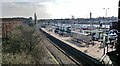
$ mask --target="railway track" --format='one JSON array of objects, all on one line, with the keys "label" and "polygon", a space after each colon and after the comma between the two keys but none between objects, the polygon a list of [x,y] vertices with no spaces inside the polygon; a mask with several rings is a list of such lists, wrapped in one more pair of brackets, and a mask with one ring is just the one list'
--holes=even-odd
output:
[{"label": "railway track", "polygon": [[59,50],[64,54],[75,63],[77,64],[75,65],[82,66],[82,64],[77,61],[66,53],[60,48],[51,41],[52,40],[46,39],[49,40],[51,44],[52,44]]},{"label": "railway track", "polygon": [[[42,33],[42,36],[47,38],[44,38],[50,42],[50,44],[51,44],[61,52],[68,57],[71,61],[75,63],[75,64],[72,65],[78,66],[82,66],[81,63],[78,62],[73,58],[66,53],[60,48],[50,40],[43,34],[45,33]],[[47,45],[46,47],[49,51],[54,57],[58,62],[60,66],[64,66],[68,64],[64,64],[61,60],[60,58],[56,57],[49,47]],[[48,43],[47,41],[46,43]]]},{"label": "railway track", "polygon": [[[103,62],[100,62],[94,58],[93,58],[78,50],[66,44],[60,40],[52,36],[40,29],[40,31],[44,33],[51,43],[62,52],[66,55],[73,61],[77,64],[80,65],[80,64],[84,66],[105,66],[105,65],[101,63]],[[62,49],[62,50],[61,51],[61,49]],[[74,59],[75,59],[75,60],[74,61]],[[76,60],[78,61],[75,61]]]}]

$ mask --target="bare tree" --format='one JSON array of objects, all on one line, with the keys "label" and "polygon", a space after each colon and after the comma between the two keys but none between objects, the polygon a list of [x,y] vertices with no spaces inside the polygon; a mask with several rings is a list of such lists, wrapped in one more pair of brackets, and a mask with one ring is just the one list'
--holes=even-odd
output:
[{"label": "bare tree", "polygon": [[[12,31],[11,32],[8,36],[8,40],[5,41],[8,42],[3,45],[5,49],[6,47],[7,49],[5,50],[8,50],[14,53],[15,52],[20,52],[25,51],[29,53],[30,52],[34,49],[39,42],[40,40],[40,35],[37,31],[36,32],[34,28],[30,27],[27,25],[22,25],[18,26]],[[12,50],[9,50],[10,49]]]}]

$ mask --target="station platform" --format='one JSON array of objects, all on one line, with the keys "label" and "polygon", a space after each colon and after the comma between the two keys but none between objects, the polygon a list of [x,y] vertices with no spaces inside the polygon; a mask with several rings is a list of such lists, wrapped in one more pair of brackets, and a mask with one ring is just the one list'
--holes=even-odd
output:
[{"label": "station platform", "polygon": [[[74,43],[70,42],[71,38],[72,37],[67,37],[61,36],[51,31],[46,30],[48,29],[42,28],[41,27],[42,30],[54,37],[69,45],[72,47],[76,48],[77,50],[81,51],[86,54],[100,61],[101,63],[101,61],[106,64],[112,64],[112,62],[109,57],[110,56],[106,55],[106,53],[104,55],[104,48],[101,48],[100,49],[101,42],[95,41],[94,40],[94,45],[87,45],[85,43],[81,43],[81,45],[85,45],[87,46],[82,47],[75,44],[77,43]],[[109,45],[108,49],[109,51],[107,52],[111,51],[115,50],[111,48],[110,47]],[[106,47],[105,47],[106,50],[108,48]],[[105,51],[106,52],[108,51]]]}]

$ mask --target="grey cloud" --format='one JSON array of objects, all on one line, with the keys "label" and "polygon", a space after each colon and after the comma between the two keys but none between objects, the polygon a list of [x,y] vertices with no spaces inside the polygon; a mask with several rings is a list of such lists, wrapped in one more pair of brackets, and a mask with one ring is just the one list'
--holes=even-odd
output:
[{"label": "grey cloud", "polygon": [[12,17],[19,16],[23,16],[28,17],[33,16],[33,13],[36,12],[37,12],[38,18],[49,18],[50,16],[51,15],[46,12],[46,6],[42,4],[38,4],[37,2],[2,2],[2,17],[10,17],[14,16]]}]

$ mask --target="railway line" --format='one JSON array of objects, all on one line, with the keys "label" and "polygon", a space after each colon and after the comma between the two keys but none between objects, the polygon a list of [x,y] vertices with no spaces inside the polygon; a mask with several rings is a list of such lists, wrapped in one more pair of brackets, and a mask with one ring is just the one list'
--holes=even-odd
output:
[{"label": "railway line", "polygon": [[[71,64],[75,66],[82,66],[80,63],[77,62],[77,61],[68,55],[61,49],[45,36],[44,33],[41,33],[43,38],[44,37],[45,38],[44,40],[43,43],[47,44],[45,45],[47,50],[49,50],[50,53],[54,56],[55,59],[55,58],[59,65],[61,66],[64,66],[69,64]],[[66,55],[64,57],[66,56],[67,58],[66,58],[67,60],[65,61],[65,58],[64,59],[61,59],[59,56],[56,56],[56,54],[55,51],[58,51],[58,53],[63,53],[61,54],[63,56],[63,54]],[[55,50],[58,49],[58,50]],[[53,46],[55,46],[53,47]],[[54,48],[54,47],[56,47]],[[55,49],[55,48],[57,48]],[[68,60],[68,59],[70,59]],[[71,61],[69,62],[69,61]],[[52,49],[51,49],[52,48]],[[63,61],[64,60],[64,61]],[[67,64],[66,64],[67,63]]]},{"label": "railway line", "polygon": [[66,53],[64,52],[65,51],[60,48],[50,40],[48,39],[46,40],[49,40],[51,44],[52,44],[59,50],[64,54],[75,63],[77,64],[75,65],[77,65],[80,66],[78,65],[82,66],[82,64],[77,61]]},{"label": "railway line", "polygon": [[[55,46],[57,47],[55,48],[57,48],[61,51],[66,55],[77,64],[80,65],[80,64],[84,66],[103,66],[105,65],[101,62],[100,62],[96,59],[91,57],[80,51],[66,44],[60,40],[52,36],[41,29],[39,30],[43,33],[44,33],[51,43]],[[75,59],[75,60],[74,61],[74,59]],[[75,61],[76,60],[78,61]]]}]

